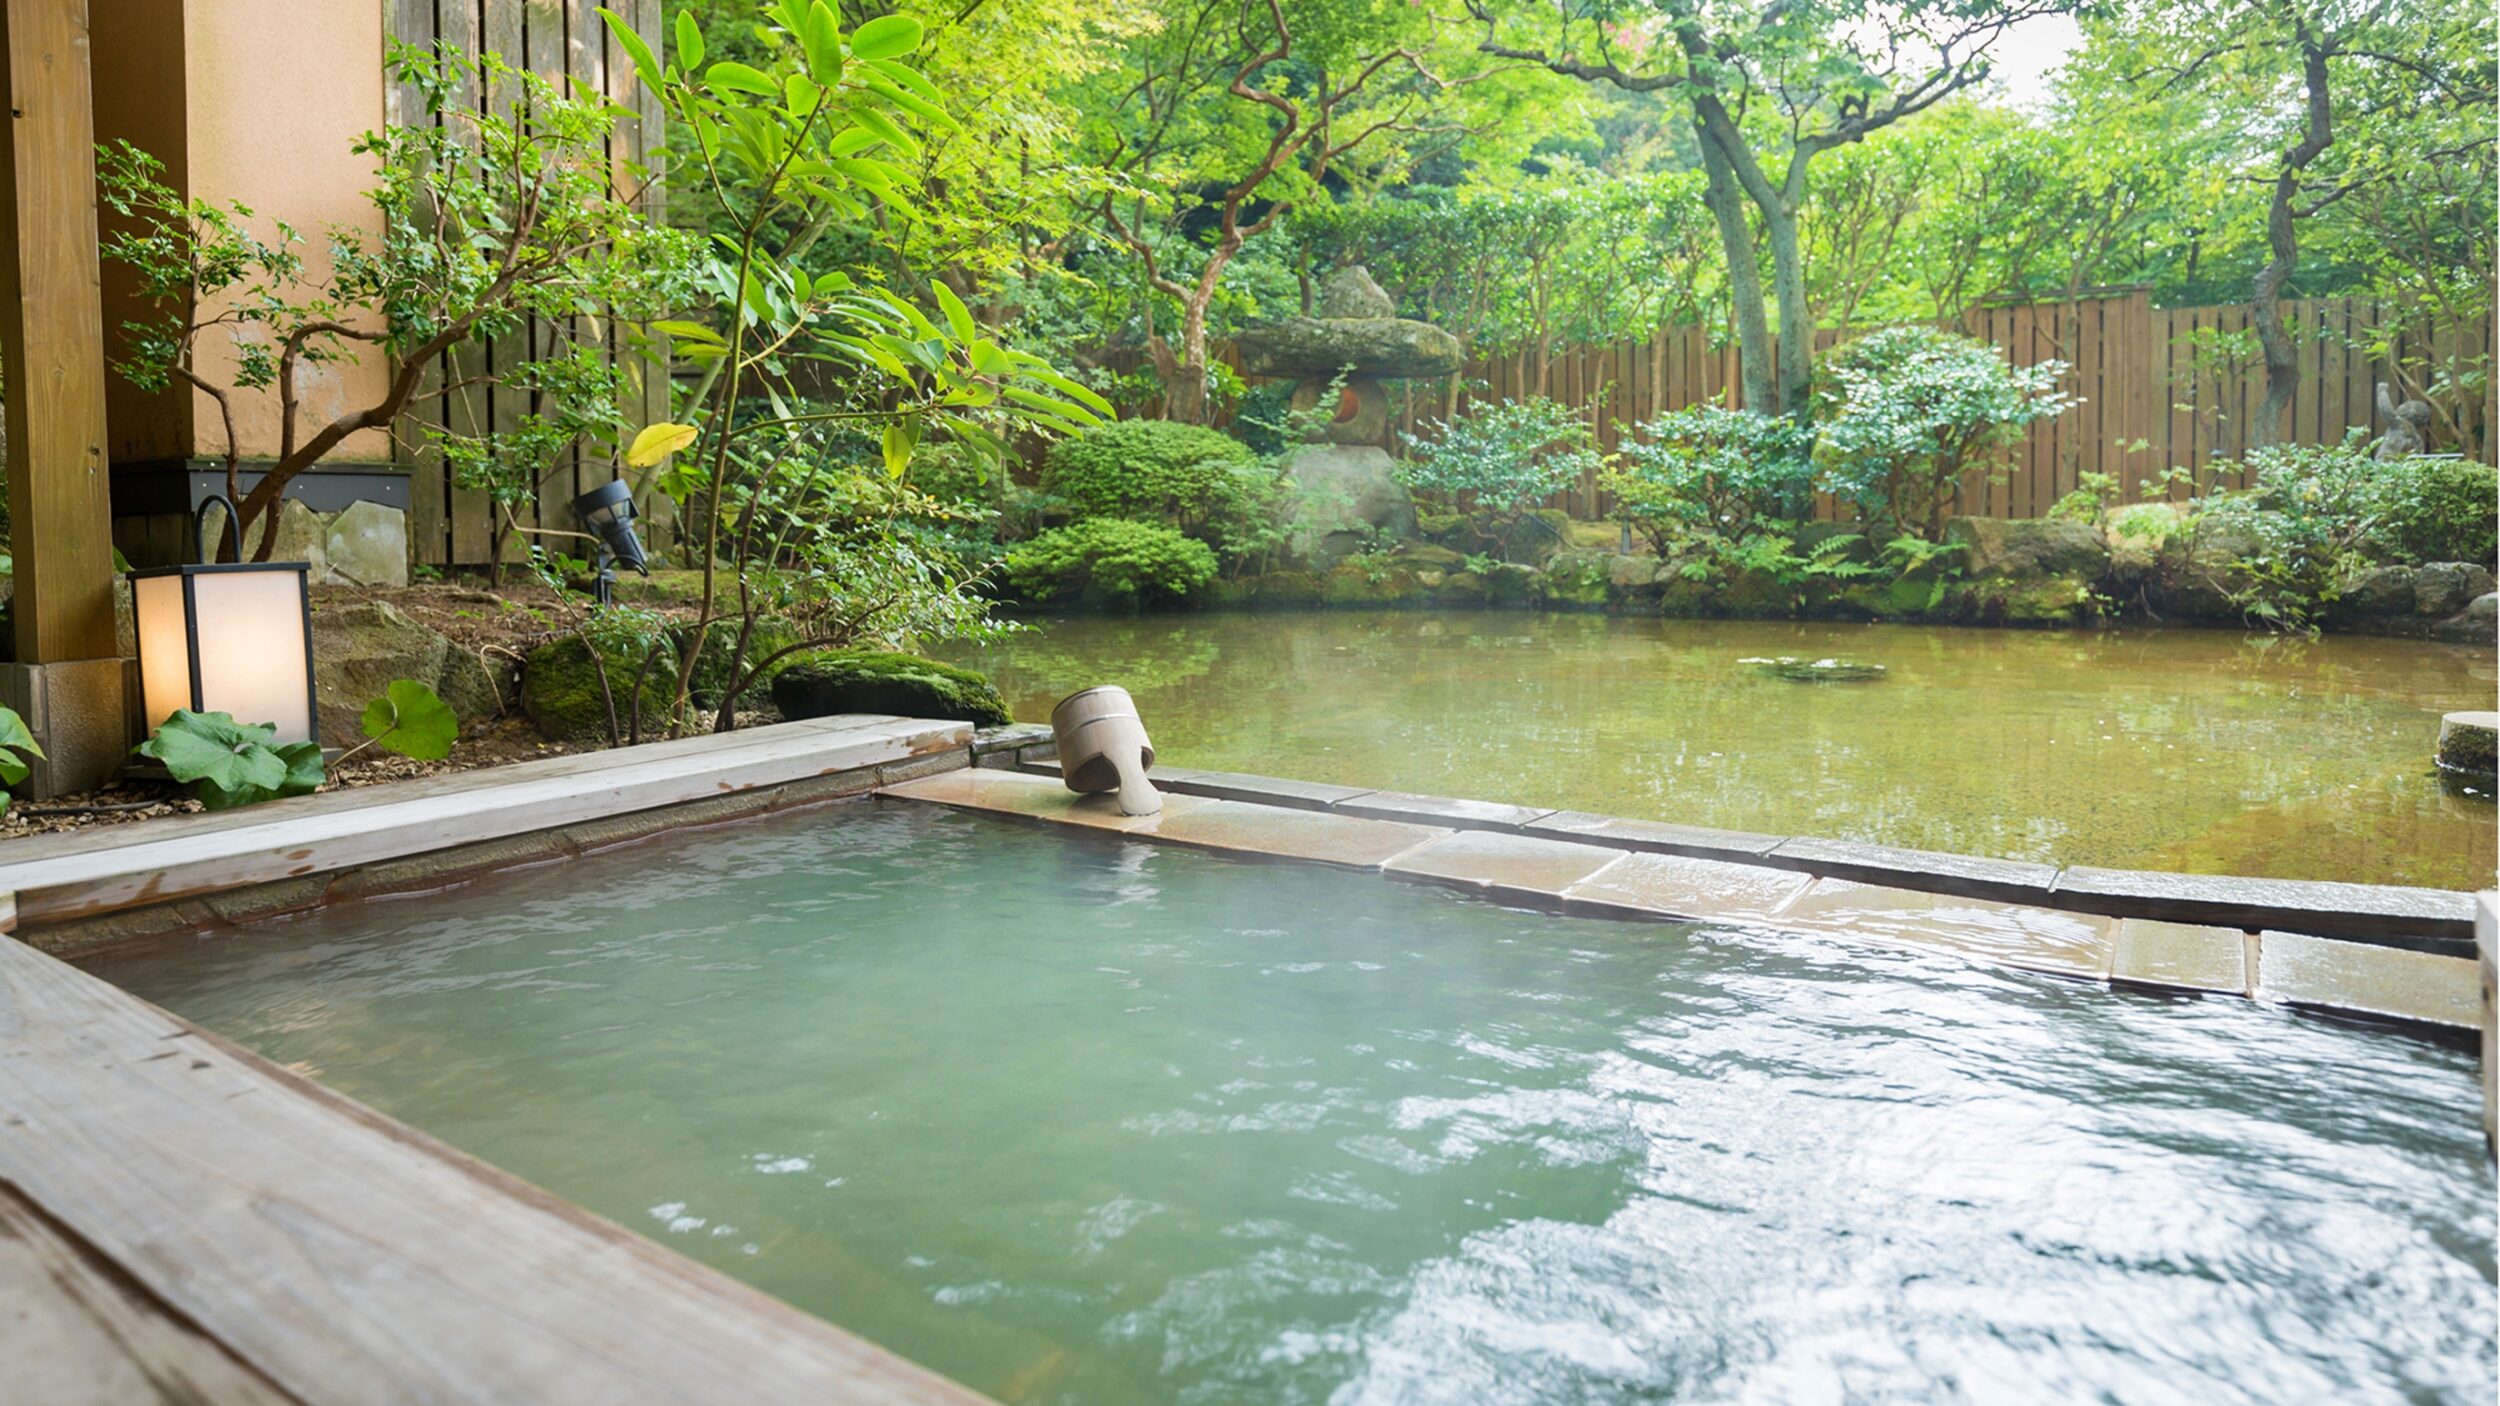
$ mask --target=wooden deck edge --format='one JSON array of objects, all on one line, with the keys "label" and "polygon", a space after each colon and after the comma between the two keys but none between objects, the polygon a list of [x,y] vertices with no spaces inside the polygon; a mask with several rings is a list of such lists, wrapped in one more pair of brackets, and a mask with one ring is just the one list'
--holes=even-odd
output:
[{"label": "wooden deck edge", "polygon": [[158,1305],[161,1332],[203,1338],[283,1399],[374,1402],[455,1400],[608,1403],[732,1399],[978,1406],[989,1399],[237,1046],[13,939],[0,938],[0,1183],[126,1277],[133,1303]]},{"label": "wooden deck edge", "polygon": [[0,865],[0,928],[54,955],[84,954],[161,935],[242,923],[352,898],[442,886],[496,870],[557,860],[679,826],[707,824],[864,792],[879,784],[971,764],[971,730],[961,723],[884,719],[849,731],[811,722],[562,758],[561,771],[536,762],[457,774],[458,787],[410,783],[339,793],[334,808],[300,803],[331,800],[326,794],[274,809],[257,825],[248,811],[198,818],[215,824],[168,835],[153,823],[124,838],[107,831],[72,853]]}]

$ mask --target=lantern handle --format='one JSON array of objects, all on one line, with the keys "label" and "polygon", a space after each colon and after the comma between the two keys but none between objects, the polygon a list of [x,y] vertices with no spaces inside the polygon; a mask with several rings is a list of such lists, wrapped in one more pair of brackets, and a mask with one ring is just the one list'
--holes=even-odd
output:
[{"label": "lantern handle", "polygon": [[207,526],[206,511],[211,504],[224,506],[227,518],[227,531],[234,546],[237,562],[243,561],[243,540],[241,535],[239,515],[232,502],[220,493],[209,493],[203,498],[194,511],[195,550],[203,564],[213,561],[207,546]]}]

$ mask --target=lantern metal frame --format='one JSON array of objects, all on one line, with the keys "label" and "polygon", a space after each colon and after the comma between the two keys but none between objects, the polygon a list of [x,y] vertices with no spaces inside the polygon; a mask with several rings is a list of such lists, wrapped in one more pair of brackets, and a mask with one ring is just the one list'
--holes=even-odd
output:
[{"label": "lantern metal frame", "polygon": [[[298,614],[301,621],[305,679],[306,717],[315,741],[320,728],[309,594],[309,562],[242,562],[242,541],[238,514],[223,494],[209,494],[193,513],[196,553],[207,558],[205,513],[210,504],[224,506],[237,560],[230,563],[204,562],[130,571],[130,581],[176,577],[181,579],[190,711],[207,711],[202,679],[199,605],[195,581],[203,576],[291,571],[296,577]],[[146,679],[145,629],[135,631],[139,677]],[[236,719],[242,723],[254,723],[253,719]],[[143,692],[140,707],[147,706]]]}]

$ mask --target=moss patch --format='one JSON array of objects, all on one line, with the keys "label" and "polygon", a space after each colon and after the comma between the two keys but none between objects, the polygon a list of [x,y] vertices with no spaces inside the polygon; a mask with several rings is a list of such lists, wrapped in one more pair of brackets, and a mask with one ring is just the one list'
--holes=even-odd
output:
[{"label": "moss patch", "polygon": [[974,671],[905,654],[868,650],[840,650],[807,653],[778,672],[771,684],[772,699],[785,718],[796,720],[846,713],[885,713],[909,717],[960,720],[986,726],[1013,722],[1004,699],[986,677]]}]

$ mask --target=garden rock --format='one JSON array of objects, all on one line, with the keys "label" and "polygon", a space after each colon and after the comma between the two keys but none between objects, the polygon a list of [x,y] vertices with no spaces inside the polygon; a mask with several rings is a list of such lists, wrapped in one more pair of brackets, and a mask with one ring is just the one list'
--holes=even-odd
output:
[{"label": "garden rock", "polygon": [[409,580],[409,546],[405,512],[370,501],[357,501],[328,520],[324,540],[324,559],[331,579],[364,586],[406,586]]},{"label": "garden rock", "polygon": [[1004,699],[986,677],[974,671],[905,654],[870,650],[829,650],[808,654],[778,672],[771,684],[772,701],[784,717],[793,721],[845,713],[882,713],[910,717],[969,721],[978,725],[1001,725],[1013,721]]},{"label": "garden rock", "polygon": [[[328,524],[305,503],[295,499],[281,499],[276,522],[277,543],[268,559],[274,562],[307,562],[309,582],[320,585],[330,580],[327,556]],[[213,560],[226,540],[226,513],[223,505],[211,504],[202,515],[202,535]],[[269,533],[266,519],[245,534],[243,559],[252,560]]]},{"label": "garden rock", "polygon": [[504,705],[495,678],[475,654],[414,620],[386,602],[366,602],[312,617],[315,684],[322,740],[328,745],[352,745],[363,740],[361,718],[364,707],[398,678],[427,684],[452,710],[465,727],[499,716]]},{"label": "garden rock", "polygon": [[1607,554],[1573,550],[1556,556],[1544,569],[1542,585],[1543,597],[1549,605],[1579,609],[1602,609],[1608,604],[1610,593],[1610,563]]},{"label": "garden rock", "polygon": [[1400,564],[1420,571],[1429,569],[1447,572],[1462,569],[1465,565],[1465,557],[1460,553],[1447,547],[1419,542],[1399,544],[1390,555]]},{"label": "garden rock", "polygon": [[1319,316],[1326,319],[1388,319],[1396,316],[1395,303],[1360,264],[1334,271],[1323,280],[1318,303]]},{"label": "garden rock", "polygon": [[2445,641],[2490,646],[2500,639],[2500,593],[2488,592],[2475,598],[2463,610],[2434,627],[2432,637]]},{"label": "garden rock", "polygon": [[1541,569],[1568,548],[1570,543],[1570,519],[1566,513],[1552,509],[1535,509],[1505,527],[1499,535],[1500,556],[1506,561]]},{"label": "garden rock", "polygon": [[[2335,614],[2341,617],[2393,616],[2413,613],[2417,599],[2417,577],[2412,569],[2397,565],[2379,565],[2365,568],[2344,585],[2335,605]],[[2445,611],[2435,613],[2454,613],[2455,604]]]},{"label": "garden rock", "polygon": [[1963,548],[1963,566],[1971,577],[2063,577],[2094,581],[2108,569],[2110,552],[2102,533],[2089,525],[2069,519],[2007,519],[1965,517],[1953,519],[1946,527],[1946,540]]},{"label": "garden rock", "polygon": [[2445,771],[2473,777],[2492,778],[2500,767],[2500,711],[2460,711],[2443,715],[2435,751],[2435,763]]},{"label": "garden rock", "polygon": [[1246,375],[1328,379],[1351,367],[1353,375],[1376,378],[1427,377],[1446,376],[1462,368],[1464,348],[1454,335],[1424,322],[1393,317],[1325,318],[1296,317],[1243,330],[1236,343]]},{"label": "garden rock", "polygon": [[1484,575],[1487,603],[1495,606],[1522,607],[1535,604],[1546,598],[1546,578],[1537,567],[1515,562],[1495,563]]},{"label": "garden rock", "polygon": [[1394,537],[1412,536],[1416,523],[1415,507],[1405,487],[1397,481],[1391,456],[1376,446],[1317,444],[1295,449],[1284,470],[1306,505],[1292,545],[1296,554],[1317,565],[1330,565],[1354,549],[1360,537],[1329,543],[1331,535],[1368,531]]},{"label": "garden rock", "polygon": [[2444,618],[2455,614],[2476,598],[2493,590],[2495,582],[2491,573],[2478,565],[2455,562],[2425,564],[2413,573],[2413,607],[2419,615]]}]

